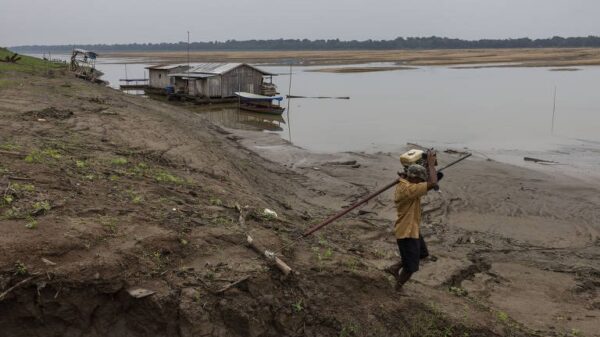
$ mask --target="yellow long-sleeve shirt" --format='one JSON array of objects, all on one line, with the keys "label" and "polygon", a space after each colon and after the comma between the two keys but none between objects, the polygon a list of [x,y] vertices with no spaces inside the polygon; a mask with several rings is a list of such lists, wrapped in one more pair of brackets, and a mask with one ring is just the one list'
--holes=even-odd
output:
[{"label": "yellow long-sleeve shirt", "polygon": [[419,227],[421,220],[421,197],[427,193],[427,182],[417,183],[412,183],[401,178],[395,190],[395,202],[397,210],[397,219],[395,225],[395,235],[397,239],[410,238],[419,238]]}]

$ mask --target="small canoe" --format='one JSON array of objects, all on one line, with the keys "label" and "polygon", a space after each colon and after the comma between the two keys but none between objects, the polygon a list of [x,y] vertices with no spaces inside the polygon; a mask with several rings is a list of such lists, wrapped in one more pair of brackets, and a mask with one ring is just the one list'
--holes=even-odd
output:
[{"label": "small canoe", "polygon": [[285,108],[281,107],[279,103],[283,100],[283,96],[265,96],[251,93],[243,92],[235,92],[235,95],[240,98],[240,109],[254,112],[267,114],[280,115],[284,112]]}]

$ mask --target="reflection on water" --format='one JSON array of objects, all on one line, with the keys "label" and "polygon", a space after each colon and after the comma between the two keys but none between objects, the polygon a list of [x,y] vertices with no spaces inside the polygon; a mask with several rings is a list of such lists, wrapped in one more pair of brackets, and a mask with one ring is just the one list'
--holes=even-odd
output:
[{"label": "reflection on water", "polygon": [[283,127],[286,123],[282,116],[278,115],[273,115],[263,114],[245,111],[232,106],[233,107],[215,108],[208,109],[205,107],[191,107],[191,109],[202,114],[206,118],[213,123],[229,128],[235,129],[259,131],[263,131],[280,132],[285,131]]}]

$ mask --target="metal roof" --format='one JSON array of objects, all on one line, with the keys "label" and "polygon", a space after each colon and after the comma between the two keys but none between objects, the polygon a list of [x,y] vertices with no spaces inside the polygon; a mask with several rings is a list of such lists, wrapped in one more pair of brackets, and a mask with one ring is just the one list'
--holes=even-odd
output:
[{"label": "metal roof", "polygon": [[145,69],[162,70],[169,70],[174,69],[180,67],[186,67],[187,69],[187,64],[161,64],[157,65],[154,65],[146,67],[145,68]]},{"label": "metal roof", "polygon": [[169,74],[166,76],[171,77],[181,77],[186,79],[191,78],[207,78],[211,77],[218,76],[218,74],[207,74],[190,72],[190,73],[184,72],[186,73],[177,73]]},{"label": "metal roof", "polygon": [[245,65],[252,68],[256,70],[264,75],[274,75],[270,73],[258,68],[248,64],[242,63],[200,63],[194,65],[190,70],[191,73],[203,73],[208,74],[221,75],[226,73],[240,66]]}]

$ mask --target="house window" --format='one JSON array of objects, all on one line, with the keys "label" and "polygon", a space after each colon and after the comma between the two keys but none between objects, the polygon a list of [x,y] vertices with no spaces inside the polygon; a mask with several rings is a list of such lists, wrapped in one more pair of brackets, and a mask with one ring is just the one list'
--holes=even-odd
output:
[{"label": "house window", "polygon": [[162,74],[160,74],[158,75],[159,79],[162,77]]}]

